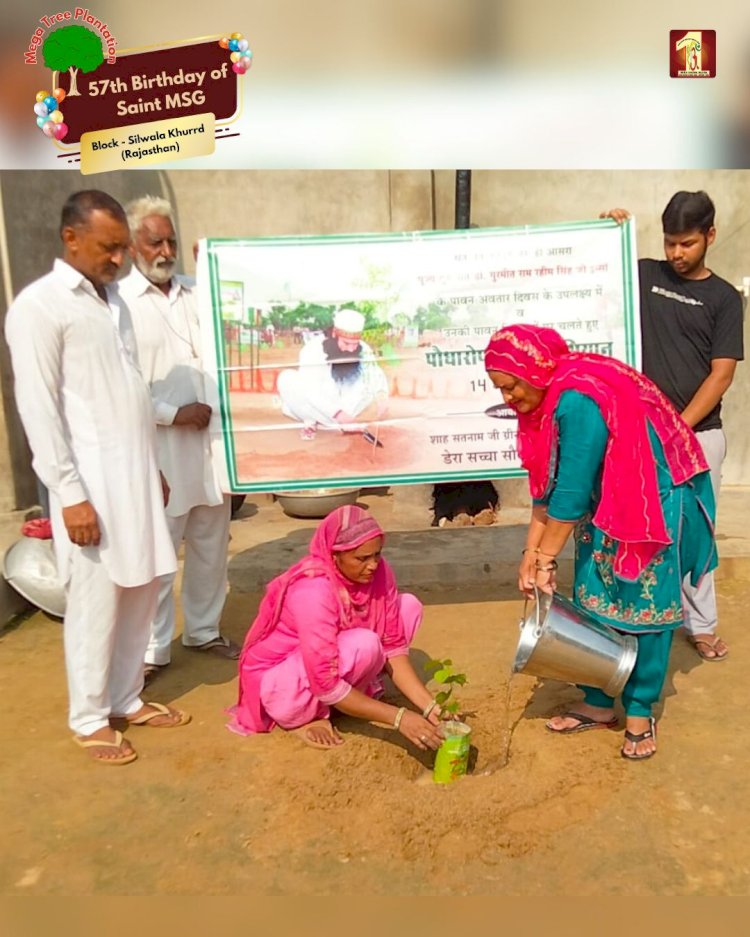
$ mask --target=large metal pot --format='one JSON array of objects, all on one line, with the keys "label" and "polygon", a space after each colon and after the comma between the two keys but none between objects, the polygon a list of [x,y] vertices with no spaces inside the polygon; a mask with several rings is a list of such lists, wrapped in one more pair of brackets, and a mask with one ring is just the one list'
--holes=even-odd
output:
[{"label": "large metal pot", "polygon": [[318,489],[303,489],[296,491],[274,492],[275,497],[286,514],[293,517],[312,518],[322,518],[326,516],[332,511],[341,506],[355,503],[360,493],[361,488],[320,488]]},{"label": "large metal pot", "polygon": [[3,562],[3,576],[14,589],[31,603],[54,617],[64,618],[66,604],[65,591],[58,577],[57,567],[52,540],[46,540],[30,537],[22,537],[6,550]]},{"label": "large metal pot", "polygon": [[620,694],[634,667],[637,653],[637,642],[635,636],[618,633],[557,593],[551,595],[535,590],[535,601],[530,613],[526,614],[528,602],[524,609],[524,616],[520,622],[521,634],[513,666],[513,673],[523,672],[537,676],[599,688],[612,698]]}]

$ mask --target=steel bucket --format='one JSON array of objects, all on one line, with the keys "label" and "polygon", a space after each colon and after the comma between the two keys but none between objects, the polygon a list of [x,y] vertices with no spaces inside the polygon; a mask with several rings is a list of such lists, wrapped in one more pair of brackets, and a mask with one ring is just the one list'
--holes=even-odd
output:
[{"label": "steel bucket", "polygon": [[527,616],[528,602],[524,608],[524,616],[520,623],[521,633],[512,670],[515,674],[522,672],[536,676],[599,688],[609,696],[615,697],[620,694],[633,669],[637,653],[637,642],[635,637],[618,633],[557,593],[551,595],[535,590],[535,604]]}]

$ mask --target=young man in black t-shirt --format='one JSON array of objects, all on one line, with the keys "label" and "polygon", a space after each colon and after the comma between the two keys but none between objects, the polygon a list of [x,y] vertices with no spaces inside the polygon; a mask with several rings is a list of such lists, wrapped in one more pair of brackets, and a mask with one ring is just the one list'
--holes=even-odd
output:
[{"label": "young man in black t-shirt", "polygon": [[[743,304],[736,289],[705,266],[706,251],[716,237],[714,204],[705,192],[681,192],[674,194],[662,216],[666,260],[640,259],[639,264],[643,372],[665,393],[697,435],[709,464],[714,495],[718,501],[722,462],[727,450],[721,420],[721,399],[733,380],[737,361],[743,358]],[[719,662],[727,656],[728,646],[716,633],[717,615],[712,573],[704,577],[698,590],[686,583],[683,587],[684,629],[699,655],[706,661]],[[613,209],[600,215],[621,223],[631,216],[625,209]]]}]

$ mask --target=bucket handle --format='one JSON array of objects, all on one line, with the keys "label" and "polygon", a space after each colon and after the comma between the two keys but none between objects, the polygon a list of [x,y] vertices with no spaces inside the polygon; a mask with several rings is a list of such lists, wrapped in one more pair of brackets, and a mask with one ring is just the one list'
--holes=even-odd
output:
[{"label": "bucket handle", "polygon": [[[537,639],[541,636],[542,630],[540,619],[540,599],[538,586],[533,585],[536,616],[535,635]],[[523,613],[522,617],[519,623],[519,629],[521,631],[526,620],[528,604],[529,600],[527,596],[525,599]]]}]

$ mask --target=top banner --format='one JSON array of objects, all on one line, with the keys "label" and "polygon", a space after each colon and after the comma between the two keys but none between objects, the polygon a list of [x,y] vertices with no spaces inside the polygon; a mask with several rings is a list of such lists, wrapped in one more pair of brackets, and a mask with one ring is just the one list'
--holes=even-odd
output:
[{"label": "top banner", "polygon": [[[358,5],[326,0],[247,0],[241,5],[225,0],[179,7],[137,0],[122,4],[104,0],[87,7],[28,0],[4,6],[0,61],[0,166],[6,169],[57,168],[93,173],[153,166],[201,169],[405,168],[412,169],[671,169],[747,167],[750,150],[750,120],[747,107],[747,23],[738,4],[715,4],[695,22],[682,6],[657,17],[644,1],[619,6],[617,17],[604,16],[595,0],[579,0],[574,17],[566,4],[515,2],[414,2],[371,4],[358,16]],[[233,93],[244,96],[231,118],[226,117]],[[51,97],[59,108],[33,111]],[[207,46],[224,41],[224,56]]]},{"label": "top banner", "polygon": [[621,226],[607,220],[554,225],[381,235],[210,240],[201,242],[198,275],[204,362],[215,419],[214,449],[229,491],[245,492],[323,487],[364,486],[507,477],[522,474],[515,443],[517,420],[485,375],[482,351],[495,329],[518,321],[557,328],[573,349],[612,356],[639,367],[640,341],[633,222]]}]

